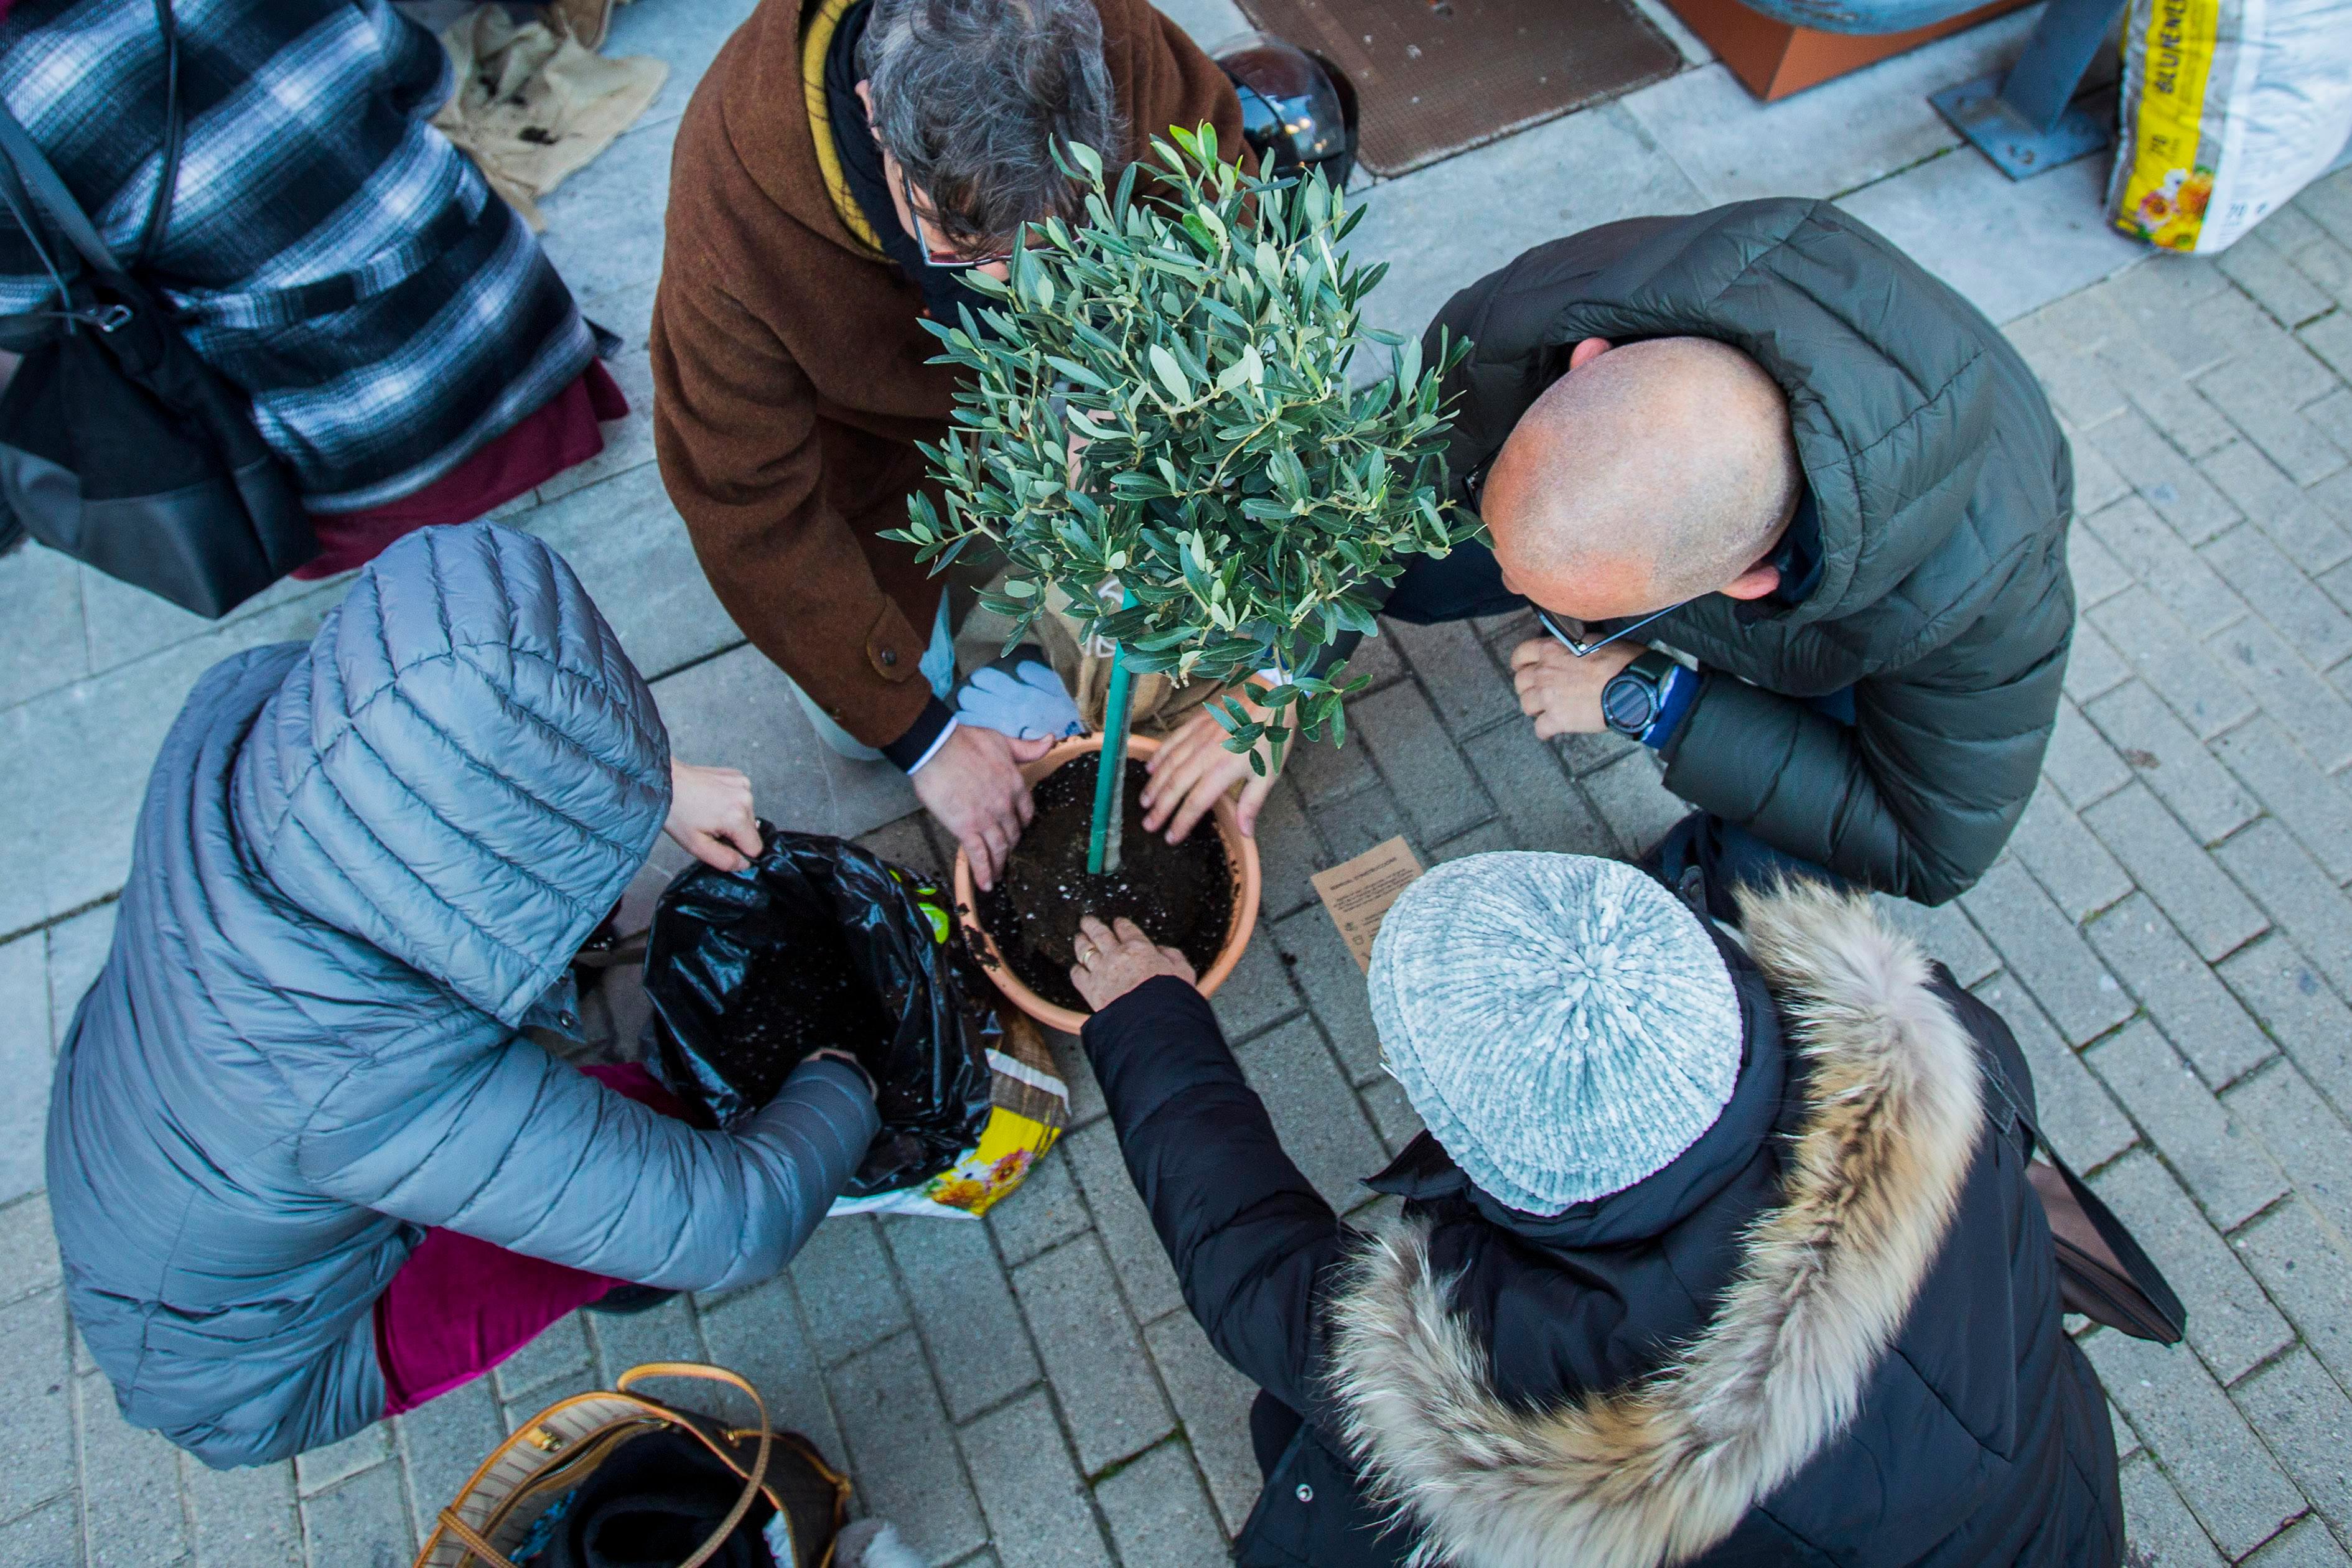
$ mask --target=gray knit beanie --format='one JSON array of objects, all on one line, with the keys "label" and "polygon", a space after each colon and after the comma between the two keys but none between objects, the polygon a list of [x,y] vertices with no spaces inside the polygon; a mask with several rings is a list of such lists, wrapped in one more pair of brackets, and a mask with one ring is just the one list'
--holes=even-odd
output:
[{"label": "gray knit beanie", "polygon": [[1711,1127],[1732,1094],[1742,1056],[1742,1016],[1725,961],[1696,916],[1657,882],[1631,865],[1587,857],[1519,852],[1476,855],[1438,866],[1414,883],[1386,913],[1369,973],[1371,1009],[1388,1066],[1433,1134],[1477,1186],[1515,1211],[1545,1216],[1623,1189],[1664,1168]]}]

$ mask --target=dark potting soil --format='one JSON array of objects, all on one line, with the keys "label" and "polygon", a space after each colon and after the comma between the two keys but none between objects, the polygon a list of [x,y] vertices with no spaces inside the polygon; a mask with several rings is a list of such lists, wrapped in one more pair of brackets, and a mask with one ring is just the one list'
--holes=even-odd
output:
[{"label": "dark potting soil", "polygon": [[703,1055],[751,1106],[771,1100],[795,1066],[814,1051],[830,1047],[847,1051],[870,1064],[898,1027],[853,960],[836,927],[812,921],[791,947],[754,961],[729,1010],[719,1037]]},{"label": "dark potting soil", "polygon": [[1100,753],[1076,757],[1039,783],[1033,792],[1035,813],[995,888],[978,896],[978,917],[1016,977],[1048,1003],[1082,1013],[1091,1011],[1068,980],[1079,920],[1089,913],[1108,924],[1121,916],[1134,921],[1157,943],[1178,947],[1202,973],[1216,960],[1232,919],[1234,889],[1225,848],[1213,824],[1205,818],[1182,845],[1144,829],[1140,796],[1150,778],[1140,760],[1128,760],[1121,868],[1114,874],[1089,876],[1086,866]]}]

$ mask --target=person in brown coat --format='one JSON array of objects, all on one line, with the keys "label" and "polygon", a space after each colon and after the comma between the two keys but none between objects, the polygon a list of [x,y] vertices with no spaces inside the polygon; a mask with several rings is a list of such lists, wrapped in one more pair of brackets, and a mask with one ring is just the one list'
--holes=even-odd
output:
[{"label": "person in brown coat", "polygon": [[919,322],[979,300],[963,280],[966,268],[1001,266],[1021,223],[1080,210],[1047,149],[1071,140],[1133,160],[1171,127],[1213,122],[1223,147],[1244,147],[1234,89],[1178,26],[1140,0],[766,0],[720,51],[686,111],[674,154],[665,263],[652,327],[656,441],[664,479],[716,592],[750,638],[792,679],[821,735],[849,755],[884,756],[910,773],[917,795],[969,854],[981,886],[989,887],[1032,810],[1016,766],[1045,748],[956,721],[944,701],[955,678],[940,583],[881,531],[899,526],[925,465],[915,443],[943,438],[955,384]]}]

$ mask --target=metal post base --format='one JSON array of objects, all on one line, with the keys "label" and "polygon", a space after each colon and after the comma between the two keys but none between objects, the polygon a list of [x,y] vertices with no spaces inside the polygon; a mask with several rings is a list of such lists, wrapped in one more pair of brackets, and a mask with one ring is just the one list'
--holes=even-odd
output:
[{"label": "metal post base", "polygon": [[2039,128],[2016,112],[2001,96],[2005,75],[1990,75],[1931,94],[1930,103],[1966,138],[2012,180],[2022,180],[2046,173],[2105,148],[2115,138],[2116,91],[2112,88],[2096,90],[2067,105],[2050,129]]}]

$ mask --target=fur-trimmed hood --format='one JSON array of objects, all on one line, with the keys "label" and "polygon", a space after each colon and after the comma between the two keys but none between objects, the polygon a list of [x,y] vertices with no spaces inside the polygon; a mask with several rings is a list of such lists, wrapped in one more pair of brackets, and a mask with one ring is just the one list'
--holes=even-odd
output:
[{"label": "fur-trimmed hood", "polygon": [[1402,1513],[1419,1542],[1416,1562],[1475,1568],[1653,1568],[1686,1562],[1723,1541],[1748,1510],[1844,1431],[1946,1239],[1982,1126],[1980,1068],[1970,1035],[1935,989],[1927,958],[1860,898],[1802,883],[1742,901],[1749,947],[1782,1008],[1791,1050],[1808,1065],[1805,1107],[1791,1132],[1782,1196],[1748,1231],[1738,1268],[1710,1324],[1649,1378],[1533,1414],[1497,1397],[1486,1350],[1450,1308],[1451,1280],[1433,1272],[1426,1232],[1412,1226],[1368,1247],[1330,1303],[1332,1384],[1352,1447],[1378,1497]]}]

